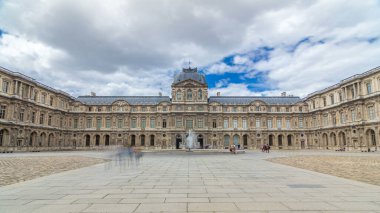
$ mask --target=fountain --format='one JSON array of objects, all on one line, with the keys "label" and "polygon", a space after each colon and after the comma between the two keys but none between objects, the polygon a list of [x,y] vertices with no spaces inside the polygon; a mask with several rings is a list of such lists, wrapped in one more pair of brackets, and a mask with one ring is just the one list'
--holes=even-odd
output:
[{"label": "fountain", "polygon": [[192,151],[190,150],[196,148],[195,142],[196,138],[196,134],[190,129],[189,131],[188,129],[188,136],[186,138],[186,148],[188,148],[188,151]]}]

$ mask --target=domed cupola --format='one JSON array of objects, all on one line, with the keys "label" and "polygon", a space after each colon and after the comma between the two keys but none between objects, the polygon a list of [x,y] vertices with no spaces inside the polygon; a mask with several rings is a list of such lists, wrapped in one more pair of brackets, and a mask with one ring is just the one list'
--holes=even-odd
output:
[{"label": "domed cupola", "polygon": [[207,85],[206,80],[204,75],[199,73],[198,72],[196,67],[194,68],[188,67],[190,68],[183,68],[181,73],[177,74],[174,78],[173,84],[177,84],[179,83],[190,79],[200,83],[203,84]]}]

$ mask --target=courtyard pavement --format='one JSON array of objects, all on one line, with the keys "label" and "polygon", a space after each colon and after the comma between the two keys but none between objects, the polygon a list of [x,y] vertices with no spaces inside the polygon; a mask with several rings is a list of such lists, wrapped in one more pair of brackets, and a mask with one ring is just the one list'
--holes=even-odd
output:
[{"label": "courtyard pavement", "polygon": [[112,155],[108,152],[62,152],[40,153],[17,153],[0,155],[0,157],[19,156],[64,156],[75,155],[112,158],[111,162],[47,176],[16,184],[0,187],[0,212],[150,212],[290,212],[294,211],[307,212],[380,212],[380,187],[355,181],[273,163],[264,160],[265,158],[295,155],[379,155],[375,153],[341,153],[312,151],[298,152],[291,152],[281,151],[268,154],[259,152],[251,152],[235,155],[220,153],[209,154],[203,153],[170,152],[146,153],[138,165],[134,162]]}]

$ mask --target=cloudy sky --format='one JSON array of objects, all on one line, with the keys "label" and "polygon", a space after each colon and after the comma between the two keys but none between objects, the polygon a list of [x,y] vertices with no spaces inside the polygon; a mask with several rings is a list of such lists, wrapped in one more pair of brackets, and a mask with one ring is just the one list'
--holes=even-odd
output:
[{"label": "cloudy sky", "polygon": [[334,84],[347,77],[380,66],[380,1],[372,0],[355,1],[325,0],[306,1],[234,0],[195,0],[191,1],[171,0],[115,0],[111,1],[97,0],[12,0],[6,1],[0,0],[0,66],[23,73],[55,88],[63,90],[75,96],[88,94],[93,91],[100,95],[157,95],[160,91],[165,95],[170,95],[170,86],[174,75],[191,61],[191,66],[195,66],[206,75],[211,95],[219,91],[224,95],[278,95],[283,91],[302,97],[312,92]]}]

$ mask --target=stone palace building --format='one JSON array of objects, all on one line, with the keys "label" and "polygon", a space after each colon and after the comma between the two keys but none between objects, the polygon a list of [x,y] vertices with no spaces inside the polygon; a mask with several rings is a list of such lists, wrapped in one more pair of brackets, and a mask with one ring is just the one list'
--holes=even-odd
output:
[{"label": "stone palace building", "polygon": [[337,149],[341,148],[362,150],[375,149],[379,146],[380,132],[379,121],[380,113],[380,66],[366,72],[349,77],[330,87],[313,93],[302,99],[298,97],[288,96],[284,93],[280,96],[223,96],[219,94],[215,96],[208,96],[208,86],[204,75],[200,74],[196,68],[185,68],[173,79],[171,96],[98,96],[94,95],[74,97],[62,91],[54,89],[20,73],[0,68],[0,151],[17,150],[29,151],[75,149],[93,149],[115,145],[144,147],[146,149],[183,149],[187,130],[192,129],[195,134],[198,147],[224,149],[235,143],[250,149],[260,148],[264,144],[268,144],[275,149]]}]

